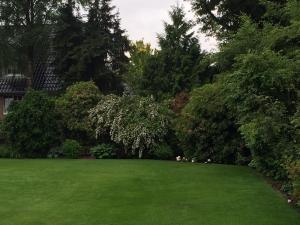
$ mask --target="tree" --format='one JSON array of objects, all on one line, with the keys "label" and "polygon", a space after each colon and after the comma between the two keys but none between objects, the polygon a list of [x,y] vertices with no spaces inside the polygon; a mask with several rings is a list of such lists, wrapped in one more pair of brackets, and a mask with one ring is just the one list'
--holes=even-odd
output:
[{"label": "tree", "polygon": [[198,40],[194,35],[193,29],[194,25],[191,21],[186,20],[184,10],[178,6],[173,8],[170,13],[171,21],[171,24],[165,23],[165,33],[158,36],[159,44],[161,50],[150,57],[145,66],[141,83],[141,89],[158,98],[162,98],[164,96],[173,96],[177,93],[183,91],[188,91],[197,83],[198,77],[196,68],[203,57],[203,53],[201,52]]},{"label": "tree", "polygon": [[78,17],[74,15],[74,10],[75,4],[72,0],[60,7],[56,25],[54,41],[55,61],[54,60],[55,70],[56,74],[60,77],[63,82],[65,87],[77,82],[90,79],[84,77],[85,73],[84,69],[80,63],[81,52],[79,47],[83,42],[84,38],[83,29],[83,23]]},{"label": "tree", "polygon": [[29,91],[21,101],[14,104],[5,118],[3,123],[4,131],[9,143],[15,151],[23,157],[31,157],[35,158],[42,157],[46,157],[50,149],[59,145],[61,140],[62,132],[59,120],[59,116],[55,109],[55,105],[54,100],[48,97],[45,93],[34,91]]},{"label": "tree", "polygon": [[126,83],[127,83],[132,91],[137,94],[142,94],[143,91],[141,87],[141,81],[143,77],[145,66],[150,57],[155,53],[150,44],[146,44],[141,40],[131,44],[130,57],[130,62],[128,65],[128,70],[126,74],[125,79]]},{"label": "tree", "polygon": [[[281,22],[282,23],[286,22],[286,20],[282,20],[278,12],[287,1],[285,0],[267,0],[263,1],[257,0],[234,0],[236,1],[228,0],[215,0],[211,1],[205,0],[190,0],[192,4],[193,9],[198,16],[199,21],[202,25],[202,31],[210,33],[210,34],[220,36],[218,37],[226,36],[228,32],[236,32],[240,28],[241,22],[241,16],[248,16],[254,22],[259,24],[262,20],[277,23]],[[269,13],[266,15],[267,11]]]},{"label": "tree", "polygon": [[85,65],[86,74],[87,78],[92,79],[103,92],[118,92],[122,87],[122,81],[121,76],[124,72],[125,64],[129,62],[126,53],[129,49],[129,42],[125,34],[125,31],[121,29],[118,13],[114,13],[115,7],[111,5],[111,0],[96,0],[89,3],[89,8],[88,21],[86,25],[85,40],[81,47],[82,51],[81,52],[82,64]]},{"label": "tree", "polygon": [[217,163],[229,163],[227,164],[243,163],[247,162],[247,157],[249,158],[249,152],[245,146],[241,136],[238,131],[238,127],[235,123],[234,117],[229,111],[223,98],[224,95],[221,82],[215,82],[215,83],[205,85],[192,91],[190,101],[184,108],[180,114],[176,122],[176,132],[182,148],[186,157],[194,159],[201,162],[205,162],[209,159]]},{"label": "tree", "polygon": [[49,24],[52,24],[54,14],[58,4],[58,0],[40,0],[36,1],[32,0],[0,0],[0,24],[3,28],[8,38],[8,45],[15,51],[17,51],[16,57],[22,57],[22,69],[28,77],[32,80],[34,70],[34,66],[37,56],[41,56],[47,48],[49,32]]},{"label": "tree", "polygon": [[93,134],[92,129],[88,120],[89,110],[96,106],[102,97],[100,92],[98,88],[94,83],[90,81],[91,82],[78,82],[73,85],[68,87],[64,95],[57,99],[56,104],[57,111],[61,114],[62,122],[65,128],[65,136],[68,138],[72,138],[82,142],[84,144],[88,144],[93,138]]}]

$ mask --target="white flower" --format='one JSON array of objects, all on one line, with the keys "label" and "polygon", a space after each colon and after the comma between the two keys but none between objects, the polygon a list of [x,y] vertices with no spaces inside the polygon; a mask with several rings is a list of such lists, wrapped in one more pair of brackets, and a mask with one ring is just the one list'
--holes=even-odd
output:
[{"label": "white flower", "polygon": [[176,159],[176,161],[180,162],[181,160],[181,156],[177,156]]}]

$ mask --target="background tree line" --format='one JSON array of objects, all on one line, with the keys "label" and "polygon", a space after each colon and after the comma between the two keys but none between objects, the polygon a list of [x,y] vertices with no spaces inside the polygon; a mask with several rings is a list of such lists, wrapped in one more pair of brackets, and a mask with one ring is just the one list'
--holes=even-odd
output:
[{"label": "background tree line", "polygon": [[[61,79],[66,87],[79,81],[86,81],[93,80],[100,88],[103,92],[114,92],[122,90],[122,81],[121,77],[126,69],[126,65],[128,58],[125,53],[129,50],[129,41],[124,31],[120,26],[120,19],[118,13],[110,0],[78,1],[72,0],[64,1],[52,0],[54,1],[15,0],[11,1],[3,0],[0,3],[0,22],[1,28],[0,33],[1,43],[3,46],[0,51],[2,56],[7,55],[8,57],[1,57],[1,64],[2,69],[6,66],[14,67],[32,80],[35,66],[43,55],[49,54],[49,50],[55,52],[55,72]],[[87,20],[83,19],[82,12],[87,11]],[[49,49],[51,45],[53,49]]]}]

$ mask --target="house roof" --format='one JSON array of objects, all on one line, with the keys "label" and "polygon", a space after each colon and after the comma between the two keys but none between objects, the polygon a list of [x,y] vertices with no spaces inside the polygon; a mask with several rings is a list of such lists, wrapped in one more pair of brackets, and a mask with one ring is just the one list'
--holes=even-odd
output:
[{"label": "house roof", "polygon": [[55,57],[51,54],[46,61],[46,62],[41,63],[36,67],[33,79],[32,87],[36,90],[40,90],[50,92],[54,92],[58,91],[62,89],[62,83],[60,79],[57,76],[54,71],[55,69],[53,64],[54,58]]},{"label": "house roof", "polygon": [[24,95],[28,84],[28,79],[23,77],[8,77],[0,79],[0,95]]},{"label": "house roof", "polygon": [[[35,60],[36,62],[34,67],[34,71],[32,83],[32,89],[37,90],[51,92],[57,92],[63,88],[63,84],[62,82],[55,73],[55,68],[53,64],[55,57],[55,53],[53,48],[53,44],[54,32],[50,32],[49,37],[50,41],[50,45],[48,47],[48,51],[46,56],[38,56]],[[28,87],[29,80],[23,76],[5,76],[2,78],[0,78],[0,95],[24,95]]]},{"label": "house roof", "polygon": [[[54,72],[54,68],[53,64],[54,56],[50,55],[45,61],[41,61],[36,65],[33,77],[32,86],[33,89],[36,90],[51,92],[55,92],[62,89],[62,83],[59,79]],[[28,78],[19,76],[11,76],[7,77],[0,78],[0,95],[24,95],[28,87],[29,81],[28,83]]]}]

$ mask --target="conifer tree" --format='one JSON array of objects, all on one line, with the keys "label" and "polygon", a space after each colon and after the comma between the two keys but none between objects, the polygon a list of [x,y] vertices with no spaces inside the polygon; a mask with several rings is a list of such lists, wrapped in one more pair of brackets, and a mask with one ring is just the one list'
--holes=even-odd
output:
[{"label": "conifer tree", "polygon": [[64,83],[65,87],[70,85],[74,83],[85,79],[83,75],[85,73],[84,69],[80,63],[80,50],[79,46],[83,43],[83,24],[80,19],[74,15],[75,2],[70,0],[59,9],[59,14],[56,29],[54,41],[54,49],[56,54],[56,58],[54,63],[56,70],[56,74],[61,78]]},{"label": "conifer tree", "polygon": [[88,21],[86,27],[85,40],[82,46],[82,59],[86,69],[88,77],[94,81],[103,92],[117,92],[121,89],[121,76],[124,71],[123,63],[127,63],[128,59],[125,54],[129,47],[129,41],[125,35],[125,31],[120,28],[120,20],[117,13],[115,13],[115,7],[111,5],[111,0],[94,0],[89,3],[89,8]]},{"label": "conifer tree", "polygon": [[193,33],[194,24],[185,18],[185,14],[183,8],[175,6],[170,13],[171,23],[165,23],[165,33],[158,36],[159,44],[161,50],[149,58],[149,59],[145,66],[141,86],[142,89],[146,90],[147,94],[151,94],[159,98],[164,97],[170,97],[175,95],[180,92],[191,90],[192,86],[196,84],[198,80],[198,76],[196,68],[204,55],[201,51],[198,39],[195,36],[194,31]]}]

